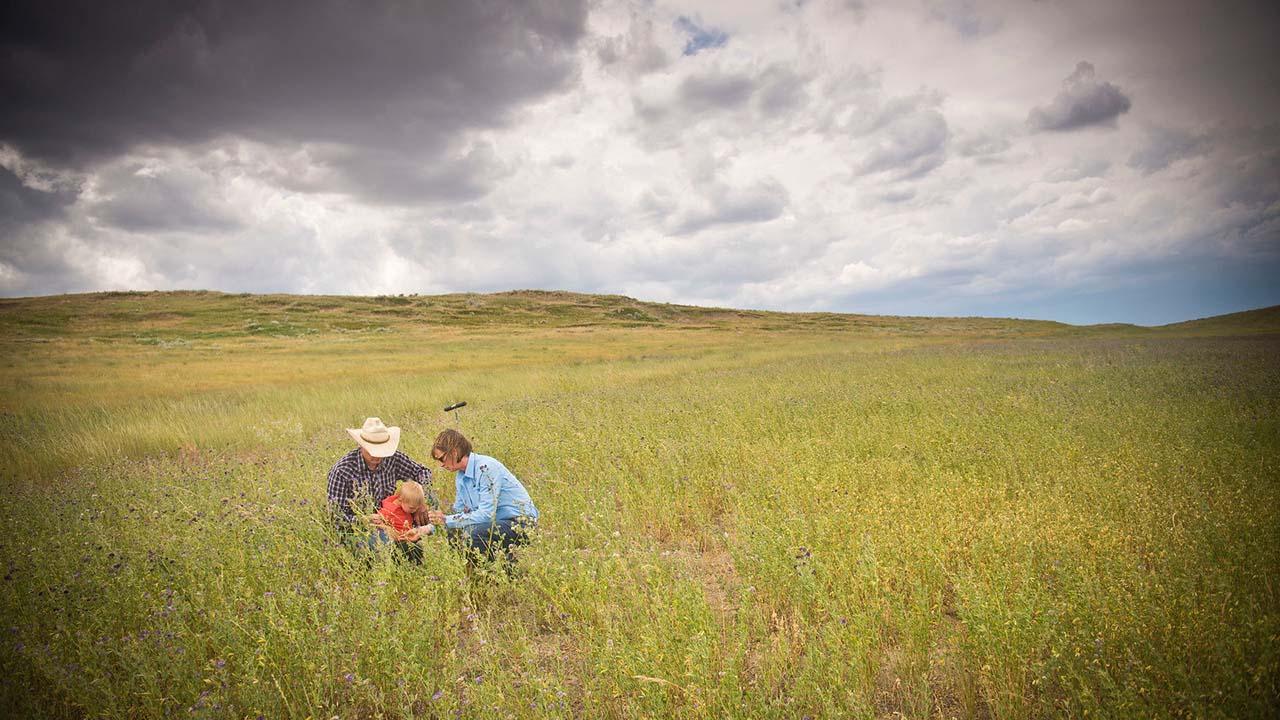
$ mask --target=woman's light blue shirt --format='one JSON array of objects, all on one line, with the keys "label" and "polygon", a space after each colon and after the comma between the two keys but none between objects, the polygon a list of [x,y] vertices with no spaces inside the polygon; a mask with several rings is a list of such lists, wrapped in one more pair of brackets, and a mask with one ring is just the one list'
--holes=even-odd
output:
[{"label": "woman's light blue shirt", "polygon": [[517,478],[501,463],[492,457],[471,453],[465,470],[455,473],[456,497],[453,507],[454,513],[446,516],[446,526],[450,528],[461,528],[479,524],[488,524],[523,516],[534,520],[538,519],[538,512],[527,491]]}]

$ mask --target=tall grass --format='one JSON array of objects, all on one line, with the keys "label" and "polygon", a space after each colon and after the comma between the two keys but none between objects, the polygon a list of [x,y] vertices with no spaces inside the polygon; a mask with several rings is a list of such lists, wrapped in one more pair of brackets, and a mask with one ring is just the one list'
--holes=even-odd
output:
[{"label": "tall grass", "polygon": [[[25,346],[2,378],[24,389],[5,399],[3,583],[0,662],[6,706],[23,715],[59,717],[884,717],[1258,717],[1272,715],[1280,697],[1279,490],[1280,345],[1274,337],[1235,340],[1126,336],[992,342],[953,337],[873,338],[838,332],[742,332],[656,328],[396,336],[218,340],[223,349],[115,343],[98,353],[72,342]],[[462,398],[461,429],[520,475],[544,514],[536,541],[522,553],[518,575],[465,571],[460,558],[435,540],[418,568],[383,552],[365,560],[335,546],[323,513],[325,470],[350,445],[342,430],[372,413],[407,429],[401,446],[422,461],[436,431],[456,421],[438,408]],[[450,498],[452,479],[441,471],[435,489]]]}]

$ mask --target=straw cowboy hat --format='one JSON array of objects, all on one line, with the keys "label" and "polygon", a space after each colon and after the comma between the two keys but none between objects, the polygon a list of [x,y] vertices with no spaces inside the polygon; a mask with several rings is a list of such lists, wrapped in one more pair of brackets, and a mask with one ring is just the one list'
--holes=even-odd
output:
[{"label": "straw cowboy hat", "polygon": [[358,429],[347,428],[347,431],[360,447],[364,448],[371,456],[382,458],[389,457],[395,453],[399,442],[401,429],[397,427],[387,427],[380,418],[370,417],[365,420],[362,428]]}]

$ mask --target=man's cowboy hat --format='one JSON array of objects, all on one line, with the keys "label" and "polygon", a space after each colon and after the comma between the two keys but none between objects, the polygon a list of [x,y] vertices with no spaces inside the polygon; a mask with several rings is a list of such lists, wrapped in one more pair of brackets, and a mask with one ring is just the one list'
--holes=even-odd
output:
[{"label": "man's cowboy hat", "polygon": [[395,453],[400,439],[400,427],[387,427],[378,417],[369,417],[365,421],[361,429],[346,429],[352,438],[372,456],[382,458],[388,457]]}]

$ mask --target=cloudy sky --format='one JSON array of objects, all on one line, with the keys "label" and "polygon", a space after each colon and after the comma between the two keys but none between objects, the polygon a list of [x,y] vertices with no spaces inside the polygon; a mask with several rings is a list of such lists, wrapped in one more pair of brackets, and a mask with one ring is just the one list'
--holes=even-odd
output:
[{"label": "cloudy sky", "polygon": [[435,293],[536,288],[624,294],[647,300],[752,308],[930,315],[976,315],[1158,324],[1280,303],[1280,3],[1237,0],[878,0],[428,2],[145,0],[119,2],[7,2],[0,11],[0,295],[21,296],[114,289],[177,289],[340,294]]}]

